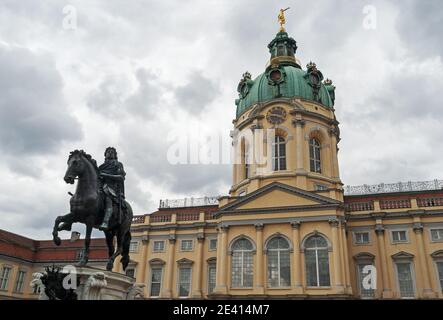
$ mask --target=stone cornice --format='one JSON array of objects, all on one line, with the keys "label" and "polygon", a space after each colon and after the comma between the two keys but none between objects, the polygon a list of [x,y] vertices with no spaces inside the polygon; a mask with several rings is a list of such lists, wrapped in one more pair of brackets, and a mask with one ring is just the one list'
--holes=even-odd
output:
[{"label": "stone cornice", "polygon": [[443,210],[406,210],[408,211],[388,212],[381,212],[362,214],[349,214],[349,221],[355,220],[353,221],[364,220],[371,220],[381,218],[384,220],[388,220],[402,218],[408,218],[416,216],[443,216]]},{"label": "stone cornice", "polygon": [[248,215],[253,214],[272,213],[291,212],[310,211],[321,210],[336,209],[340,209],[343,207],[339,204],[328,204],[324,205],[310,205],[300,206],[280,207],[262,208],[258,208],[235,210],[228,210],[221,213],[224,215],[233,215],[233,214],[237,215],[241,214]]}]

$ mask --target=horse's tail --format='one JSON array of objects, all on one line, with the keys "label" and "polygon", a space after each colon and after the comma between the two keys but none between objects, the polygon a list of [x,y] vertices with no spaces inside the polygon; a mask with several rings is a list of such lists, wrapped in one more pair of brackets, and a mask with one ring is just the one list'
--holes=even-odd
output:
[{"label": "horse's tail", "polygon": [[132,238],[130,230],[131,222],[132,222],[133,214],[131,206],[125,200],[126,204],[126,206],[127,214],[126,215],[124,223],[123,221],[122,227],[127,229],[127,230],[124,236],[122,244],[122,254],[121,252],[122,257],[121,261],[123,269],[124,270],[125,270],[129,263],[130,259],[129,254],[131,238]]}]

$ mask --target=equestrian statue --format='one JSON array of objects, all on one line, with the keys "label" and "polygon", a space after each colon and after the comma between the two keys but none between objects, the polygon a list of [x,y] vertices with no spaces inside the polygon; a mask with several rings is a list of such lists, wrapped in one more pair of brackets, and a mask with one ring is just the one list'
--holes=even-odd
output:
[{"label": "equestrian statue", "polygon": [[[61,241],[58,235],[59,231],[66,230],[70,231],[73,223],[82,223],[86,225],[86,235],[83,255],[79,262],[80,266],[84,266],[88,263],[90,241],[93,228],[104,231],[108,249],[109,259],[106,267],[108,271],[112,271],[114,261],[120,254],[123,270],[125,270],[129,262],[129,250],[131,238],[130,228],[133,216],[132,208],[125,199],[124,188],[125,172],[122,164],[118,161],[116,149],[112,147],[108,147],[105,152],[105,162],[98,167],[96,161],[88,154],[82,150],[75,150],[70,153],[67,163],[68,167],[64,177],[65,182],[71,184],[78,180],[75,193],[71,194],[70,205],[70,213],[56,218],[53,230],[53,240],[56,245],[60,245]],[[117,241],[117,248],[114,247],[114,237]]]}]

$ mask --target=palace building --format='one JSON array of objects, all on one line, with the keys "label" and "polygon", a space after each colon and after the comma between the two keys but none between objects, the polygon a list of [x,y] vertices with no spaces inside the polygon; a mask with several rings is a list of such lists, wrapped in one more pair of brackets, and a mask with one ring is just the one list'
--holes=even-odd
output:
[{"label": "palace building", "polygon": [[[254,79],[246,71],[238,86],[237,112],[233,123],[236,134],[233,143],[238,146],[238,160],[233,166],[233,179],[229,195],[216,200],[209,198],[161,202],[158,212],[134,218],[133,239],[137,251],[131,254],[137,282],[146,283],[146,298],[288,298],[295,299],[318,298],[368,298],[379,299],[402,298],[443,298],[443,181],[438,181],[344,188],[340,178],[337,154],[340,137],[339,123],[335,116],[335,87],[311,61],[304,70],[296,56],[296,41],[282,28],[269,44],[270,60],[264,72]],[[262,154],[270,161],[259,159]]]},{"label": "palace building", "polygon": [[[233,166],[232,185],[228,196],[161,201],[157,212],[134,217],[132,228],[131,261],[126,273],[136,278],[136,282],[145,284],[145,298],[150,299],[176,299],[180,298],[211,299],[239,298],[260,299],[278,298],[291,299],[356,299],[443,298],[443,181],[414,182],[355,187],[344,187],[340,177],[337,146],[340,140],[339,123],[335,116],[335,88],[331,80],[325,79],[316,64],[311,61],[304,69],[296,56],[297,42],[282,28],[268,45],[270,60],[263,73],[254,78],[246,71],[239,84],[233,143],[238,149],[238,159]],[[20,252],[0,250],[0,292],[11,292],[21,272],[28,268],[27,274],[42,267],[34,262],[36,256],[18,256]],[[97,252],[97,265],[104,265],[105,257]],[[31,254],[35,242],[20,239],[26,242]],[[117,258],[115,269],[121,273],[121,265]],[[0,249],[5,247],[5,240],[0,237]]]}]

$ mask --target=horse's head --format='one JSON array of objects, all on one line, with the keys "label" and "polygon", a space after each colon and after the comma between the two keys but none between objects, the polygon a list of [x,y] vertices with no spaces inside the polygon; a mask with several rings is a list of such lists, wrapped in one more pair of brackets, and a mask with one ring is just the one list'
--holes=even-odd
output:
[{"label": "horse's head", "polygon": [[71,152],[67,162],[68,167],[64,177],[65,182],[70,184],[74,184],[74,180],[81,175],[85,168],[85,165],[84,160],[82,156],[83,155],[83,151],[76,150]]}]

